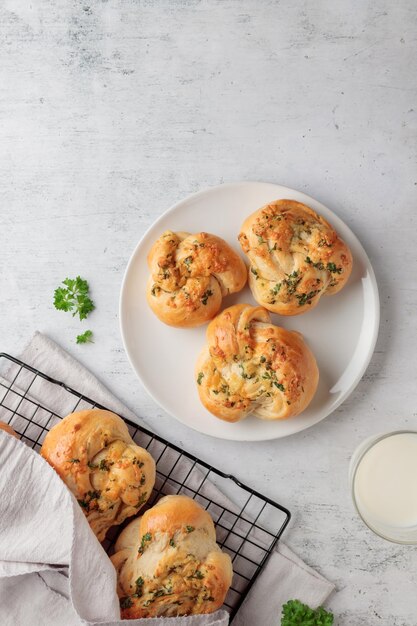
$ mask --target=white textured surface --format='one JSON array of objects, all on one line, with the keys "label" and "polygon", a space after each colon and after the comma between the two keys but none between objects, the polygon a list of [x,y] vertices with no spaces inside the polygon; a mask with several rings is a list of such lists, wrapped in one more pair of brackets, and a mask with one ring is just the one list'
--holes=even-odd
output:
[{"label": "white textured surface", "polygon": [[[416,205],[417,201],[416,46],[417,9],[414,0],[309,2],[237,0],[203,2],[114,0],[90,2],[40,0],[32,3],[4,0],[0,5],[0,250],[0,349],[18,354],[35,329],[44,331],[85,362],[108,386],[162,434],[290,507],[295,516],[285,541],[318,570],[336,582],[339,592],[330,600],[340,626],[416,626],[417,555],[414,548],[392,545],[372,535],[354,515],[347,483],[348,462],[353,449],[366,435],[416,424],[416,350],[415,314],[417,302]],[[119,286],[129,253],[147,226],[169,205],[201,187],[247,178],[273,181],[306,191],[337,212],[359,236],[372,260],[379,281],[382,309],[380,336],[373,361],[354,394],[335,414],[313,429],[286,440],[255,444],[232,444],[197,435],[162,414],[144,392],[130,370],[121,346],[117,317]],[[96,344],[79,347],[72,342],[80,327],[70,316],[52,309],[52,291],[65,276],[79,273],[90,280],[97,309],[84,327],[94,329]]]}]

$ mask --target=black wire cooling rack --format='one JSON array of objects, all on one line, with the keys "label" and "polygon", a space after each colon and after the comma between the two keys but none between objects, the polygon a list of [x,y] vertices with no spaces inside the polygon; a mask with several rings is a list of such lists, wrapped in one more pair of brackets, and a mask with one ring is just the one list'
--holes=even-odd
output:
[{"label": "black wire cooling rack", "polygon": [[[196,499],[211,515],[216,526],[217,542],[232,557],[234,575],[232,584],[225,601],[224,608],[231,614],[231,621],[251,588],[290,520],[290,512],[284,507],[276,503],[242,483],[232,475],[227,475],[141,426],[123,417],[135,442],[148,450],[156,461],[157,473],[155,486],[146,508],[150,507],[163,495],[181,493]],[[93,407],[106,408],[81,394],[75,390],[9,355],[0,352],[0,371],[6,378],[0,377],[0,419],[9,423],[25,443],[39,451],[46,433],[65,415],[75,411]],[[105,546],[110,552],[120,528],[108,539]],[[59,395],[59,410],[48,405]]]}]

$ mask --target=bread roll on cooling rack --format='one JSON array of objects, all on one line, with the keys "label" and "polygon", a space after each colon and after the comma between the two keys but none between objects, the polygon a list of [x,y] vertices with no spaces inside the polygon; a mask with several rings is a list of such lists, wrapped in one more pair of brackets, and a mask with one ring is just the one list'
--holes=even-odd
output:
[{"label": "bread roll on cooling rack", "polygon": [[298,315],[313,309],[318,303],[323,294],[332,295],[341,290],[348,280],[352,267],[352,256],[350,250],[327,221],[306,205],[292,200],[282,200],[272,202],[256,211],[245,220],[238,239],[250,262],[249,277],[249,284],[256,301],[270,311],[283,315]]},{"label": "bread roll on cooling rack", "polygon": [[260,418],[270,420],[285,419],[299,414],[308,406],[316,391],[319,375],[315,359],[300,333],[284,329],[273,324],[268,311],[261,307],[254,307],[247,304],[238,304],[224,310],[207,327],[207,344],[201,353],[196,366],[196,380],[200,399],[206,408],[215,416],[228,422],[236,422],[250,414]]},{"label": "bread roll on cooling rack", "polygon": [[111,526],[120,524],[128,517],[137,513],[150,496],[155,482],[155,462],[147,451],[135,444],[124,421],[117,415],[109,411],[98,409],[90,409],[71,414],[54,426],[46,436],[40,453],[57,472],[75,496],[83,510],[92,529],[100,541],[104,539],[106,532]]},{"label": "bread roll on cooling rack", "polygon": [[115,553],[111,558],[117,572],[122,618],[127,619],[161,616],[178,616],[213,612],[222,606],[232,579],[232,568],[230,556],[223,553],[217,544],[214,525],[209,513],[193,500],[184,495],[172,495],[164,497],[141,517],[134,520],[122,531],[115,545]]},{"label": "bread roll on cooling rack", "polygon": [[246,282],[247,272],[245,264],[239,255],[221,238],[204,232],[196,234],[166,231],[154,244],[148,256],[148,263],[151,274],[147,287],[147,300],[152,310],[162,322],[175,327],[193,327],[201,325],[214,317],[220,309],[224,295],[242,290]]}]

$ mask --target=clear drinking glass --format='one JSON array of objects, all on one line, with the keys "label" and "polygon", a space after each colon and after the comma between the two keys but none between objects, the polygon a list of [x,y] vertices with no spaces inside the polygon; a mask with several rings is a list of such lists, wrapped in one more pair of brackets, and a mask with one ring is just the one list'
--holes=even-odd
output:
[{"label": "clear drinking glass", "polygon": [[[360,444],[353,454],[349,468],[349,478],[354,505],[363,522],[376,534],[389,541],[404,544],[417,544],[417,472],[413,472],[417,465],[417,431],[402,430],[370,437]],[[408,442],[403,455],[400,454],[404,442]],[[415,446],[416,453],[415,459],[413,452]]]}]

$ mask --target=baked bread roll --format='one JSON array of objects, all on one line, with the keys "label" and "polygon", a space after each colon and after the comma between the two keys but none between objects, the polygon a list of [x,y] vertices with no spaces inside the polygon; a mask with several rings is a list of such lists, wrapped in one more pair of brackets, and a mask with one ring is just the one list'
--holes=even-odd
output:
[{"label": "baked bread roll", "polygon": [[270,203],[250,215],[243,224],[239,238],[241,247],[250,260],[249,284],[256,301],[270,311],[283,315],[298,315],[313,309],[318,303],[323,294],[332,295],[341,290],[348,280],[352,267],[352,256],[350,250],[327,221],[307,206],[296,201],[283,199]]},{"label": "baked bread roll", "polygon": [[225,295],[239,291],[245,286],[247,273],[246,267],[240,256],[221,238],[204,232],[196,234],[166,231],[154,244],[148,256],[148,263],[151,274],[147,287],[147,300],[152,310],[162,322],[175,327],[193,327],[201,325],[214,317],[221,308],[222,299]]},{"label": "baked bread roll", "polygon": [[155,482],[155,462],[147,451],[135,444],[124,421],[117,415],[109,411],[98,409],[91,409],[70,414],[52,428],[46,436],[41,449],[41,454],[57,472],[75,496],[83,510],[92,529],[101,542],[104,538],[107,531],[111,526],[120,524],[128,517],[137,513],[150,496]]},{"label": "baked bread roll", "polygon": [[232,581],[232,568],[230,556],[223,553],[216,543],[216,536],[213,522],[209,514],[194,500],[182,495],[171,495],[162,498],[156,505],[134,520],[122,531],[115,545],[115,554],[111,557],[117,573],[122,619],[129,619],[160,616],[177,616],[210,613],[221,607]]},{"label": "baked bread roll", "polygon": [[19,439],[19,437],[12,427],[8,424],[4,422],[0,421],[0,429],[15,437]]},{"label": "baked bread roll", "polygon": [[215,416],[228,422],[236,422],[250,414],[260,418],[270,420],[285,419],[299,414],[306,408],[314,396],[318,383],[319,373],[315,359],[300,333],[286,330],[272,324],[270,315],[266,309],[245,304],[238,304],[224,310],[207,327],[207,344],[201,353],[196,366],[196,379],[200,399],[205,407]]}]

